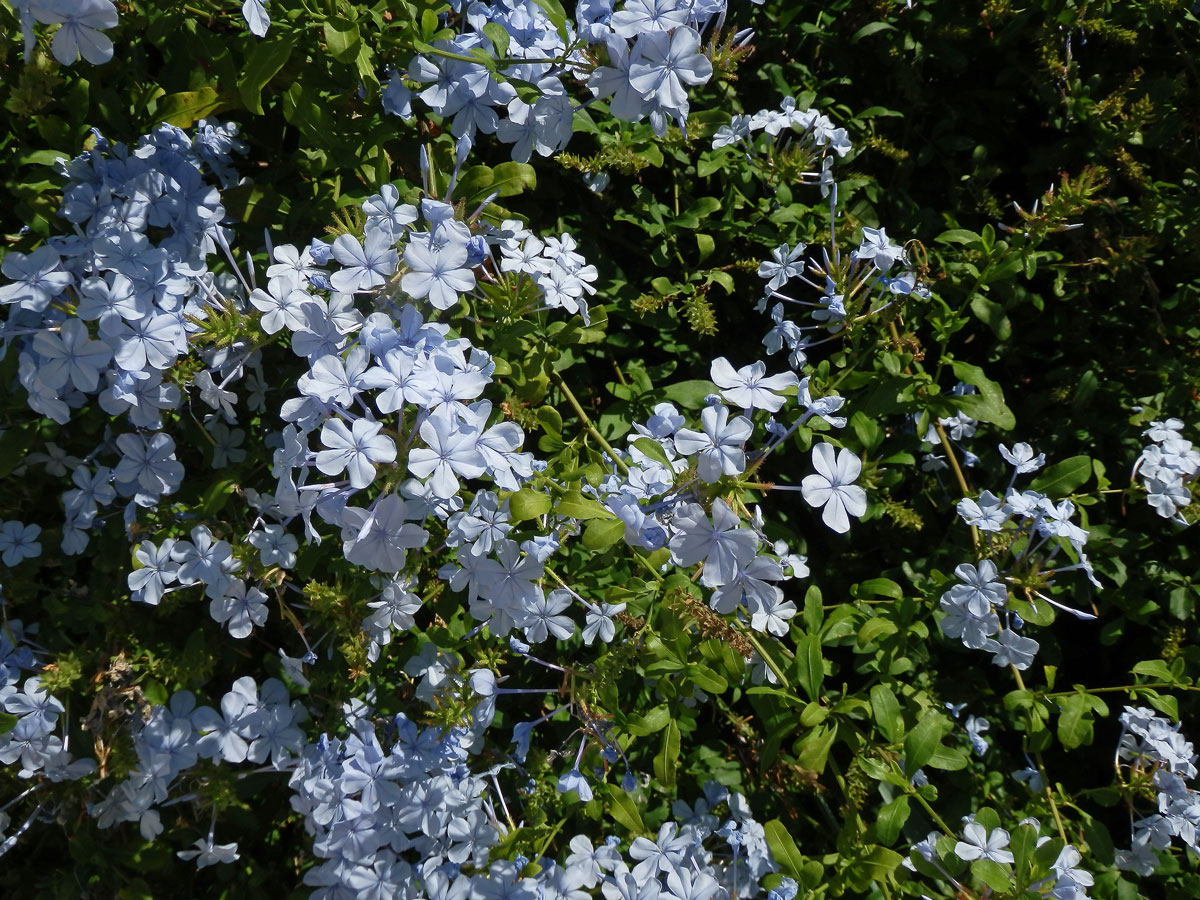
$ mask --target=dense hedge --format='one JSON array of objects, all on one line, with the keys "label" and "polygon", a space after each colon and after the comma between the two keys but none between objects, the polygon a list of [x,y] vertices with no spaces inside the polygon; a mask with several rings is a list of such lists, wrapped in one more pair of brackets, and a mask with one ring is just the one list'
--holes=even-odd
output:
[{"label": "dense hedge", "polygon": [[1199,892],[1195,773],[1198,571],[1191,543],[1199,392],[1200,20],[1182,0],[988,2],[636,0],[579,2],[10,0],[0,8],[2,230],[0,355],[0,886],[35,897],[303,896],[448,900],[692,900],[807,897],[1192,898]]}]

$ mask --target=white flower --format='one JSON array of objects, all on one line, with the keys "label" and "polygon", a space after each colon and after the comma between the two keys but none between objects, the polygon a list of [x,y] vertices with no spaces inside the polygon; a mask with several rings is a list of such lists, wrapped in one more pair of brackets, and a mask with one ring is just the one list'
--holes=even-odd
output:
[{"label": "white flower", "polygon": [[765,365],[761,360],[735,370],[725,357],[720,357],[712,362],[710,372],[713,382],[722,389],[721,394],[724,399],[745,409],[761,409],[771,412],[778,412],[786,400],[777,393],[798,385],[798,378],[793,371],[767,377]]},{"label": "white flower", "polygon": [[231,863],[239,858],[236,842],[228,844],[216,845],[209,840],[200,838],[194,843],[198,850],[178,851],[176,855],[182,859],[196,859],[198,869],[220,863]]},{"label": "white flower", "polygon": [[964,827],[963,840],[956,843],[954,851],[959,858],[965,861],[985,859],[1000,863],[1014,863],[1014,857],[1012,853],[1004,849],[1009,843],[1010,837],[1007,831],[999,828],[992,830],[989,834],[983,826],[975,822],[970,822]]},{"label": "white flower", "polygon": [[1027,443],[1016,443],[1011,450],[1003,444],[998,445],[1001,456],[1009,463],[1015,467],[1017,475],[1035,471],[1045,464],[1045,453],[1039,453],[1035,456],[1032,447]]},{"label": "white flower", "polygon": [[817,472],[804,478],[801,487],[804,498],[812,507],[824,507],[822,519],[827,526],[839,533],[846,533],[850,528],[849,515],[859,517],[865,513],[867,506],[865,489],[853,484],[861,471],[861,461],[849,450],[843,449],[835,455],[834,447],[828,443],[822,443],[813,448],[813,464]]}]

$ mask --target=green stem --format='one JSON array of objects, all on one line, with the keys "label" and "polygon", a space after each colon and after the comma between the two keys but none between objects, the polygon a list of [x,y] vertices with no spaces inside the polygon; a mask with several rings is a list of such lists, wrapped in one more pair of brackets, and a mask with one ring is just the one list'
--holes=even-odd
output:
[{"label": "green stem", "polygon": [[561,374],[551,371],[550,377],[569,402],[576,414],[587,431],[607,453],[622,475],[627,475],[629,471],[627,464],[620,458],[614,449],[595,427],[575,396],[568,387]]},{"label": "green stem", "polygon": [[[1150,682],[1142,684],[1088,688],[1087,693],[1110,693],[1125,692],[1129,693],[1144,689],[1171,689],[1195,692],[1200,691],[1200,686],[1178,684],[1166,682]],[[1053,699],[1075,695],[1078,691],[1061,691],[1035,695],[1045,699]]]},{"label": "green stem", "polygon": [[635,550],[631,549],[631,553],[638,561],[642,563],[649,573],[660,583],[664,582],[665,578],[645,556]]},{"label": "green stem", "polygon": [[538,850],[537,856],[534,859],[540,859],[545,853],[553,839],[559,832],[567,821],[566,816],[559,820],[550,833],[542,843]]},{"label": "green stem", "polygon": [[[1046,798],[1050,806],[1059,833],[1065,845],[1070,843],[1066,835],[1065,829],[1057,803],[1053,795],[1041,752],[1036,750],[1033,755],[1043,786]],[[1010,669],[1013,675],[1019,690],[1023,691],[1027,690],[1020,672],[1015,665],[1010,665]]]},{"label": "green stem", "polygon": [[[950,440],[939,420],[934,416],[934,427],[963,496],[965,498],[971,493]],[[980,540],[979,529],[974,525],[970,525],[973,546],[978,552]]]},{"label": "green stem", "polygon": [[[906,777],[905,780],[907,785],[906,791],[910,796],[915,798],[925,811],[946,835],[953,835],[958,833],[950,828],[947,824],[920,793],[917,788],[908,783]],[[893,763],[896,772],[903,778],[905,774]]]},{"label": "green stem", "polygon": [[748,641],[757,652],[767,666],[774,674],[784,688],[790,690],[791,687],[785,674],[778,667],[765,650],[755,635],[751,632],[742,632]]},{"label": "green stem", "polygon": [[482,65],[481,59],[477,57],[453,52],[431,46],[427,49],[420,52],[426,55],[432,55],[455,60]]}]

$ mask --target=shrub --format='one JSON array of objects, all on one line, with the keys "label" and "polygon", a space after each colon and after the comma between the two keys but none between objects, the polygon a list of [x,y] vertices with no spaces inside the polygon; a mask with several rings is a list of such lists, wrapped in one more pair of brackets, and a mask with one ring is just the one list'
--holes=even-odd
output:
[{"label": "shrub", "polygon": [[3,172],[12,226],[3,260],[0,704],[0,883],[46,896],[560,897],[634,900],[836,896],[1117,897],[1196,894],[1196,756],[1187,740],[1197,659],[1192,525],[1197,393],[1194,12],[1181,2],[1141,0],[1098,12],[1087,3],[830,3],[524,2],[127,3],[20,0],[5,8]]}]

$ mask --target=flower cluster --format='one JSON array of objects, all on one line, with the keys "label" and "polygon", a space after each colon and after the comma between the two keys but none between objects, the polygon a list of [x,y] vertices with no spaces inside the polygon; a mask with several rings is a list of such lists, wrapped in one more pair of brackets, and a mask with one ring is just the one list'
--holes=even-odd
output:
[{"label": "flower cluster", "polygon": [[[151,841],[163,831],[159,808],[191,798],[170,796],[180,776],[203,760],[226,764],[255,763],[272,772],[287,769],[306,744],[298,724],[308,716],[302,704],[291,700],[286,687],[279,679],[267,678],[260,687],[251,676],[242,676],[220,700],[219,709],[198,705],[191,691],[179,691],[172,696],[168,704],[151,706],[132,737],[137,763],[127,778],[119,782],[90,810],[102,829],[123,822],[137,822],[144,840]],[[215,861],[228,862],[237,857],[206,861],[203,853],[196,863],[202,867]],[[192,851],[182,851],[183,859],[197,856]]]},{"label": "flower cluster", "polygon": [[[864,228],[860,246],[843,257],[834,243],[832,251],[822,248],[821,262],[803,259],[807,244],[782,244],[758,268],[758,276],[765,280],[764,292],[757,306],[758,312],[766,311],[768,302],[776,299],[769,312],[773,325],[762,342],[770,355],[787,348],[789,365],[796,370],[806,363],[808,349],[836,338],[858,322],[878,315],[909,295],[920,298],[929,297],[929,291],[912,269],[889,275],[896,263],[907,264],[903,248],[892,243],[884,228]],[[800,325],[785,317],[785,304],[807,308],[814,324]],[[783,291],[794,280],[816,291],[819,297],[816,301],[799,299]],[[812,340],[806,332],[824,332],[828,336],[822,340]],[[832,217],[837,195],[833,190],[830,203]]]},{"label": "flower cluster", "polygon": [[1157,812],[1133,822],[1130,850],[1118,852],[1117,864],[1120,868],[1150,875],[1159,863],[1158,851],[1166,850],[1176,836],[1195,853],[1200,854],[1196,824],[1200,819],[1200,793],[1189,786],[1197,773],[1194,745],[1179,732],[1179,723],[1173,724],[1147,708],[1126,706],[1120,717],[1122,728],[1116,756],[1118,768],[1123,762],[1129,769],[1131,780],[1151,783],[1157,794]]},{"label": "flower cluster", "polygon": [[1193,449],[1191,442],[1183,439],[1180,433],[1185,425],[1179,419],[1171,418],[1161,422],[1153,422],[1143,434],[1154,442],[1145,447],[1134,466],[1134,475],[1140,474],[1147,496],[1147,501],[1161,517],[1172,519],[1184,525],[1188,523],[1182,512],[1191,502],[1192,496],[1188,486],[1195,481],[1200,471],[1200,451]]},{"label": "flower cluster", "polygon": [[[557,22],[541,5],[506,1],[494,3],[471,3],[461,20],[466,29],[453,39],[434,41],[433,50],[413,57],[404,72],[392,72],[382,98],[385,110],[408,119],[415,97],[449,122],[455,136],[494,134],[500,142],[512,145],[512,159],[525,163],[535,151],[545,157],[565,148],[573,133],[573,117],[583,106],[605,99],[613,117],[634,123],[648,116],[657,135],[663,136],[672,118],[684,128],[689,110],[687,87],[705,84],[712,75],[712,63],[701,49],[701,33],[714,19],[723,20],[726,2],[686,3],[679,0],[628,0],[616,11],[613,0],[591,0],[577,4],[575,22]],[[582,106],[573,103],[564,78],[585,82],[594,97]],[[607,65],[599,65],[588,57],[595,52],[607,54]],[[535,86],[532,94],[517,91],[517,83]],[[479,56],[496,61],[490,69]]]},{"label": "flower cluster", "polygon": [[[5,257],[1,270],[12,281],[0,288],[0,302],[11,310],[3,329],[4,346],[15,341],[19,349],[19,377],[32,409],[64,425],[91,395],[109,415],[123,415],[141,433],[122,434],[101,450],[116,449],[121,459],[115,467],[79,465],[72,474],[76,488],[63,495],[67,513],[63,548],[70,553],[82,553],[99,508],[121,497],[132,498],[130,508],[151,506],[177,489],[185,472],[175,457],[175,440],[161,431],[163,411],[180,405],[180,388],[163,377],[188,349],[188,337],[211,312],[198,296],[206,287],[196,276],[206,270],[202,259],[226,241],[219,191],[203,179],[208,171],[229,182],[229,153],[240,148],[236,127],[203,122],[195,138],[164,124],[132,149],[96,134],[92,150],[63,167],[68,180],[60,214],[79,230],[69,238],[53,238],[29,255],[14,251]],[[148,236],[149,231],[162,236],[156,245]]]},{"label": "flower cluster", "polygon": [[[1072,521],[1076,506],[1069,500],[1054,501],[1036,490],[1015,491],[1014,484],[1019,475],[1034,472],[1044,464],[1044,455],[1035,453],[1028,444],[1018,443],[1011,449],[1001,443],[1000,454],[1013,468],[1003,499],[986,489],[976,499],[964,498],[957,506],[959,518],[982,535],[985,546],[996,555],[957,566],[954,573],[958,581],[940,597],[942,633],[949,637],[959,638],[966,647],[990,652],[993,664],[1024,670],[1030,666],[1039,648],[1038,641],[1020,634],[1026,620],[1049,625],[1057,608],[1081,619],[1092,619],[1096,616],[1063,604],[1044,593],[1054,584],[1053,575],[1081,568],[1094,583],[1095,578],[1083,550],[1089,534]],[[1069,561],[1055,563],[1061,552],[1071,556]],[[1010,585],[1018,594],[1014,603],[1010,597]]]},{"label": "flower cluster", "polygon": [[[815,171],[803,171],[799,173],[801,183],[820,184],[823,197],[828,193],[834,181],[832,171],[834,160],[830,150],[839,158],[845,157],[852,148],[847,129],[835,126],[829,118],[813,109],[798,109],[794,97],[785,96],[777,109],[764,108],[750,115],[735,114],[728,125],[722,125],[713,137],[712,148],[737,147],[752,155],[757,153],[756,134],[766,134],[772,150],[780,143],[784,144],[782,152],[799,156],[799,169],[817,167]],[[778,140],[781,134],[785,136],[783,141]]]},{"label": "flower cluster", "polygon": [[[747,515],[750,527],[725,499],[705,497],[708,486],[744,476],[750,468],[755,469],[797,429],[815,415],[844,426],[845,420],[831,415],[842,403],[836,394],[813,401],[807,385],[790,372],[768,377],[761,361],[736,369],[722,356],[711,364],[711,378],[720,390],[700,412],[699,430],[687,427],[685,418],[672,403],[659,403],[646,423],[636,423],[627,451],[614,458],[612,470],[598,488],[588,488],[625,525],[623,540],[636,550],[670,549],[672,563],[687,568],[701,564],[699,583],[713,591],[708,603],[720,615],[745,610],[752,629],[784,636],[797,608],[776,583],[809,573],[803,558],[789,553],[785,542],[771,542],[762,534],[761,519]],[[830,443],[818,443],[812,450],[813,472],[798,485],[771,485],[779,489],[800,490],[811,507],[822,508],[824,524],[840,534],[850,530],[849,517],[866,513],[866,492],[855,484],[862,462],[849,450],[836,451]],[[800,411],[787,426],[767,417],[768,438],[762,449],[748,456],[746,448],[756,429],[755,412],[780,413],[788,401],[780,392],[796,390]],[[740,406],[743,414],[733,415],[726,402]]]},{"label": "flower cluster", "polygon": [[20,620],[10,620],[0,632],[0,709],[15,718],[15,723],[0,735],[0,761],[6,765],[20,763],[19,777],[27,779],[47,779],[51,782],[80,779],[96,770],[93,760],[74,760],[64,740],[56,734],[61,716],[65,710],[63,703],[47,691],[37,675],[21,680],[21,671],[41,668],[29,643],[29,636],[36,628],[26,629]]},{"label": "flower cluster", "polygon": [[[1011,889],[1057,900],[1088,900],[1087,889],[1096,884],[1093,874],[1080,866],[1083,856],[1078,848],[1061,840],[1041,834],[1041,823],[1035,818],[1024,818],[1013,832],[1001,827],[994,811],[987,809],[963,818],[962,835],[960,839],[934,831],[913,847],[905,864],[910,870],[944,880],[959,894],[971,893],[960,881],[969,863],[973,873],[981,863],[991,865],[986,881],[989,889],[1001,889],[1007,880]],[[1015,835],[1021,840],[1022,850],[1014,855]]]},{"label": "flower cluster", "polygon": [[51,44],[51,51],[55,59],[64,66],[73,65],[81,55],[89,64],[100,65],[112,60],[114,50],[112,42],[102,31],[116,26],[119,18],[117,8],[111,0],[15,0],[14,6],[20,18],[25,47],[25,58],[28,63],[36,40],[34,24],[59,25]]}]

